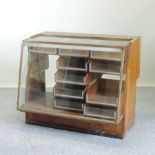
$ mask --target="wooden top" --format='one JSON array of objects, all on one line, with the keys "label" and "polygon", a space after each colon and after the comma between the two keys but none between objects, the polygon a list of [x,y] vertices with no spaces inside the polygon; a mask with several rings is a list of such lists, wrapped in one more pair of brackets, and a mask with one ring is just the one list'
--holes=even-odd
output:
[{"label": "wooden top", "polygon": [[128,36],[110,35],[92,34],[71,33],[56,32],[42,32],[44,33],[37,34],[32,36],[24,41],[24,43],[34,43],[45,44],[64,45],[78,46],[95,47],[100,47],[100,48],[104,47],[119,48],[123,48],[127,46],[133,39],[138,38],[135,36]]}]

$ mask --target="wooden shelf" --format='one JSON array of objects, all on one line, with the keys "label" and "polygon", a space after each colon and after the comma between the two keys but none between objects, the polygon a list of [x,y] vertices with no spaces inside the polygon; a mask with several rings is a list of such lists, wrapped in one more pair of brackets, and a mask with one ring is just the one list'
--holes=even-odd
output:
[{"label": "wooden shelf", "polygon": [[83,71],[87,71],[88,65],[88,59],[79,58],[71,57],[59,57],[57,61],[57,69],[64,70],[72,70]]},{"label": "wooden shelf", "polygon": [[88,83],[88,77],[87,73],[78,71],[72,71],[62,70],[58,70],[55,75],[55,81],[59,83],[73,84],[78,85],[87,85]]},{"label": "wooden shelf", "polygon": [[47,93],[42,96],[35,96],[31,101],[25,102],[26,103],[18,107],[18,110],[26,112],[29,112],[41,114],[52,116],[57,116],[66,118],[71,119],[78,120],[86,122],[90,122],[110,123],[114,124],[116,122],[112,120],[108,120],[101,118],[96,118],[84,116],[83,113],[78,112],[74,111],[70,111],[61,109],[57,109],[53,108],[54,98],[54,97],[51,93]]}]

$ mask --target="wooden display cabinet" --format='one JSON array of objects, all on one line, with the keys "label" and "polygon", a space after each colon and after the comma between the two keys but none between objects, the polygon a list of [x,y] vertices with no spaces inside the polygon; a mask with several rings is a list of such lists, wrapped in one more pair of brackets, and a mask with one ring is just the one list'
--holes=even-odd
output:
[{"label": "wooden display cabinet", "polygon": [[[57,128],[107,136],[114,137],[123,138],[126,132],[133,126],[135,115],[136,83],[136,81],[139,75],[140,59],[140,37],[132,36],[102,35],[66,33],[44,32],[33,36],[23,41],[21,52],[21,57],[19,75],[19,82],[17,102],[17,109],[26,113],[26,123],[47,126]],[[46,72],[50,72],[49,76]]]}]

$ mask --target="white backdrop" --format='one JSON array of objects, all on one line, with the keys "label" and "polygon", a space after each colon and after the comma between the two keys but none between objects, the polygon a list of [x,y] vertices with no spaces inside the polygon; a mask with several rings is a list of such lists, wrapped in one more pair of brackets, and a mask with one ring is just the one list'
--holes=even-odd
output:
[{"label": "white backdrop", "polygon": [[18,79],[18,71],[20,51],[21,41],[22,40],[33,34],[44,31],[56,31],[88,33],[119,34],[140,35],[142,38],[141,65],[141,73],[140,77],[138,81],[138,85],[155,85],[155,0],[24,0],[6,0],[4,1],[0,0],[0,87],[16,87]]}]

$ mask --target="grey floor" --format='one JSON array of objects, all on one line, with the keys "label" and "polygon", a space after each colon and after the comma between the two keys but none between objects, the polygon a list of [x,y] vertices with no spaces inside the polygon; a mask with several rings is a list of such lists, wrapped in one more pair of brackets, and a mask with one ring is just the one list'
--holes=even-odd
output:
[{"label": "grey floor", "polygon": [[126,136],[124,140],[110,138],[79,133],[42,127],[38,126],[28,125],[24,123],[24,114],[16,110],[16,101],[17,89],[0,89],[0,155],[30,155],[48,155],[52,155],[56,154],[61,155],[77,155],[81,154],[88,155],[103,155],[151,155],[155,155],[155,88],[137,88],[137,105],[135,126],[132,129]]}]

